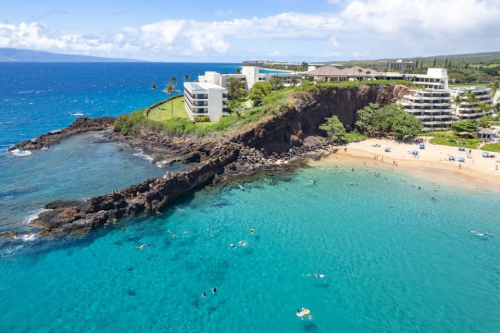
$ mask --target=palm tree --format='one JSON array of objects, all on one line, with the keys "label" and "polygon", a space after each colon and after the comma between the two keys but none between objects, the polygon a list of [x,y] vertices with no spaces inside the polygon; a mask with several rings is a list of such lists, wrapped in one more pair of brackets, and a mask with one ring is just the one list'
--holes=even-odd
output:
[{"label": "palm tree", "polygon": [[494,99],[495,95],[497,90],[500,90],[500,81],[495,81],[488,84],[488,87],[491,88],[491,91],[493,102],[495,102]]},{"label": "palm tree", "polygon": [[188,75],[184,75],[184,81],[186,81],[184,82],[189,81],[189,76]]},{"label": "palm tree", "polygon": [[484,114],[482,115],[486,115],[486,113],[488,113],[491,109],[491,107],[489,103],[480,103],[478,106],[478,107],[481,111]]},{"label": "palm tree", "polygon": [[385,68],[383,70],[384,75],[383,73],[384,77],[385,80],[386,77],[386,73],[387,75],[388,70],[389,69]]},{"label": "palm tree", "polygon": [[296,86],[297,85],[297,81],[296,77],[292,77],[291,81],[290,82],[292,86]]},{"label": "palm tree", "polygon": [[360,76],[363,70],[360,68],[357,69],[358,73],[358,79],[360,80],[359,76]]},{"label": "palm tree", "polygon": [[172,77],[171,80],[172,84],[175,86],[177,83],[177,78],[176,77]]},{"label": "palm tree", "polygon": [[157,89],[156,85],[153,84],[151,87],[152,90],[154,90],[155,96],[155,103],[157,103]]},{"label": "palm tree", "polygon": [[235,71],[236,74],[240,74],[241,73],[241,69],[239,68],[238,67]]},{"label": "palm tree", "polygon": [[308,69],[308,63],[306,62],[302,62],[301,67],[302,71],[306,72]]},{"label": "palm tree", "polygon": [[[173,95],[175,91],[175,88],[172,82],[171,82],[165,87],[166,88],[162,91],[171,97]],[[171,104],[172,120],[173,118],[173,99],[171,98]]]},{"label": "palm tree", "polygon": [[458,95],[456,96],[452,99],[452,103],[454,103],[456,107],[456,112],[458,116],[459,113],[461,117],[461,121],[463,119],[463,115],[459,112],[460,104],[461,104],[463,100],[461,95],[460,94],[456,94]]}]

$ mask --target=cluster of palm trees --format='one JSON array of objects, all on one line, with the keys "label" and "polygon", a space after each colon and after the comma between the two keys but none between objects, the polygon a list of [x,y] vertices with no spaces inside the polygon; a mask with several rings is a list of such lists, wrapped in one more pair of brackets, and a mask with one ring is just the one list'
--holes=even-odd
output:
[{"label": "cluster of palm trees", "polygon": [[[176,90],[177,80],[176,76],[172,77],[170,81],[165,87],[162,91],[170,97],[172,97],[176,92],[180,92],[180,90]],[[154,83],[151,87],[151,88],[154,92],[155,96],[155,103],[157,103],[157,92],[158,88]],[[185,82],[189,81],[189,77],[188,75],[184,75],[184,82]],[[172,119],[173,117],[173,99],[171,99],[171,105]]]},{"label": "cluster of palm trees", "polygon": [[493,109],[489,103],[482,103],[480,100],[472,90],[470,90],[462,94],[459,94],[452,99],[452,102],[456,105],[456,109],[457,113],[463,115],[458,111],[464,101],[466,103],[471,107],[473,107],[481,111],[483,115],[485,115],[490,111]]}]

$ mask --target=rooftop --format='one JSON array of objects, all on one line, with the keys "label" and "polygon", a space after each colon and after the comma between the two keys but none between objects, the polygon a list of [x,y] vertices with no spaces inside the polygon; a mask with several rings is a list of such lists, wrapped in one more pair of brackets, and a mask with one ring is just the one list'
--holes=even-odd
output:
[{"label": "rooftop", "polygon": [[[378,71],[370,68],[363,68],[356,66],[349,68],[340,69],[336,67],[330,66],[324,66],[315,69],[306,73],[307,75],[316,76],[355,76],[359,75],[364,74],[368,71],[372,74],[378,74]],[[359,69],[362,69],[360,74]]]},{"label": "rooftop", "polygon": [[226,89],[222,87],[215,84],[204,82],[186,82],[183,85],[191,90],[202,90],[215,89],[226,90]]}]

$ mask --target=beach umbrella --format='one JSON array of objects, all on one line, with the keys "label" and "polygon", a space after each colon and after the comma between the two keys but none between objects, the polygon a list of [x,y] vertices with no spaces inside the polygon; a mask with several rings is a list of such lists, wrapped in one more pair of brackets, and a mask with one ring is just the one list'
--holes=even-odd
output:
[{"label": "beach umbrella", "polygon": [[461,157],[458,157],[458,161],[464,163],[465,163],[465,158]]},{"label": "beach umbrella", "polygon": [[451,160],[455,160],[455,159],[454,155],[449,155],[449,159]]},{"label": "beach umbrella", "polygon": [[489,152],[485,152],[481,155],[484,156],[488,156],[491,154]]}]

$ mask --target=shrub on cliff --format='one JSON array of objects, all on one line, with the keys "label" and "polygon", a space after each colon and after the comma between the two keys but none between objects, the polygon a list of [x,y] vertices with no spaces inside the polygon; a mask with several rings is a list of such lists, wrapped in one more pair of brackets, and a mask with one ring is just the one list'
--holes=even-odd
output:
[{"label": "shrub on cliff", "polygon": [[320,129],[326,132],[329,138],[335,142],[343,143],[347,142],[346,133],[345,129],[343,125],[340,121],[337,116],[336,117],[335,115],[331,117],[326,119],[326,122],[320,125],[319,128]]},{"label": "shrub on cliff", "polygon": [[197,116],[194,118],[195,122],[210,122],[210,117],[208,116]]},{"label": "shrub on cliff", "polygon": [[405,111],[405,110],[401,105],[395,104],[391,104],[381,107],[375,104],[371,104],[356,112],[356,127],[361,133],[369,135],[395,135],[399,137],[414,136],[421,132],[422,126],[421,121]]},{"label": "shrub on cliff", "polygon": [[119,132],[126,135],[134,134],[137,130],[138,126],[143,124],[145,120],[143,116],[143,111],[136,111],[132,113],[120,115],[116,120],[113,126],[113,130],[116,132]]}]

